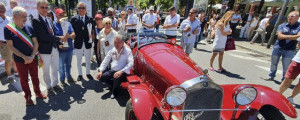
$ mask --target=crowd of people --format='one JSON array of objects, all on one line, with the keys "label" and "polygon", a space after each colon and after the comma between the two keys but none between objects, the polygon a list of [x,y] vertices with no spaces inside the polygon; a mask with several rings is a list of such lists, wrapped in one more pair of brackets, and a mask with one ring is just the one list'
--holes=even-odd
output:
[{"label": "crowd of people", "polygon": [[[66,80],[70,83],[76,82],[71,75],[72,59],[73,51],[76,51],[77,65],[78,75],[76,81],[84,81],[82,69],[82,59],[84,54],[86,66],[86,77],[90,80],[94,80],[94,77],[90,74],[91,62],[95,54],[99,72],[95,79],[108,83],[111,87],[111,99],[118,95],[116,90],[126,78],[133,66],[133,57],[130,49],[123,41],[125,35],[137,32],[138,17],[132,8],[120,12],[120,16],[117,20],[115,11],[112,7],[107,9],[105,18],[103,13],[98,13],[93,17],[87,15],[86,4],[80,1],[76,6],[78,14],[73,16],[69,20],[65,18],[65,12],[62,8],[58,8],[49,12],[48,2],[45,0],[37,0],[37,6],[38,16],[30,21],[30,24],[26,24],[28,14],[25,9],[17,5],[15,1],[11,0],[11,10],[6,11],[4,3],[0,3],[0,17],[1,21],[0,28],[0,49],[2,57],[5,59],[5,67],[9,82],[14,82],[14,77],[19,77],[22,88],[25,94],[26,105],[34,105],[28,82],[28,74],[30,75],[34,88],[34,92],[37,98],[46,99],[46,95],[42,94],[39,87],[38,67],[43,68],[43,79],[47,87],[47,95],[52,96],[59,92],[63,92],[63,87],[67,85]],[[169,14],[162,23],[158,23],[162,20],[158,12],[155,12],[154,6],[150,6],[147,11],[139,16],[142,24],[141,30],[148,32],[158,31],[161,24],[163,28],[168,39],[176,38],[177,34],[177,28],[183,31],[182,49],[189,56],[197,46],[204,34],[208,43],[212,43],[212,54],[210,61],[209,70],[214,71],[213,63],[216,56],[219,55],[219,59],[218,71],[226,72],[222,64],[227,38],[236,35],[236,28],[242,20],[242,27],[239,35],[240,39],[248,39],[252,45],[260,34],[262,38],[261,45],[264,45],[265,38],[270,36],[270,29],[273,29],[277,20],[282,22],[278,29],[278,38],[274,45],[271,60],[270,74],[268,80],[273,80],[275,76],[279,60],[282,55],[282,61],[284,77],[282,77],[283,82],[280,87],[281,94],[290,86],[292,81],[298,76],[300,69],[299,52],[295,55],[296,46],[300,36],[299,11],[294,11],[290,12],[286,23],[284,23],[284,18],[278,20],[279,9],[277,9],[277,13],[272,15],[270,13],[266,14],[264,18],[260,20],[257,13],[251,12],[242,17],[239,10],[234,11],[230,10],[221,16],[213,13],[207,17],[205,11],[199,11],[195,8],[190,9],[188,17],[180,23],[180,15],[176,13],[176,7],[168,8]],[[293,94],[287,98],[293,103],[292,98],[300,92],[300,82],[295,86]],[[11,73],[11,68],[14,68],[14,74]],[[253,38],[254,30],[256,33]]]}]

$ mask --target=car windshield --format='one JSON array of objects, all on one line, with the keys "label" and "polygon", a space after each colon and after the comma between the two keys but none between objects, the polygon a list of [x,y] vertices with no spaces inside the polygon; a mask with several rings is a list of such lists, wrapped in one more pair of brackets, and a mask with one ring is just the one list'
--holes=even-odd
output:
[{"label": "car windshield", "polygon": [[169,31],[177,32],[177,36],[175,36],[174,40],[176,41],[180,41],[181,35],[181,30],[160,30],[157,32],[143,30],[138,32],[137,37],[138,46],[141,46],[145,44],[157,43],[160,42],[158,43],[164,42],[169,43],[171,42],[171,38],[165,33],[167,32],[171,32]]}]

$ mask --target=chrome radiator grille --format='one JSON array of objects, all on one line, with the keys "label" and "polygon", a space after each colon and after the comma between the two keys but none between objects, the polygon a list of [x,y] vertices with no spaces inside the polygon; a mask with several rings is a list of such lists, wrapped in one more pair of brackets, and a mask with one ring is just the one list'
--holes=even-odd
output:
[{"label": "chrome radiator grille", "polygon": [[[186,100],[184,104],[184,110],[199,109],[220,109],[222,104],[223,95],[223,91],[221,87],[212,82],[208,81],[204,82],[201,82],[187,89],[187,96]],[[219,120],[220,118],[220,111],[198,111],[196,112],[185,112],[184,111],[182,120]]]}]

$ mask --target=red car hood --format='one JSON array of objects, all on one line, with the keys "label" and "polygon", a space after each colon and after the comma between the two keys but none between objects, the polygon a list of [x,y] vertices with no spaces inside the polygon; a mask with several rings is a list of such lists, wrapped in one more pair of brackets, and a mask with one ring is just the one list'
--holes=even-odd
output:
[{"label": "red car hood", "polygon": [[184,52],[180,46],[168,44],[169,43],[155,43],[157,44],[152,44],[145,46],[140,49],[139,53],[148,65],[152,67],[149,67],[163,78],[163,80],[169,80],[167,81],[173,85],[179,85],[184,82],[191,79],[203,74],[202,69],[191,60]]}]

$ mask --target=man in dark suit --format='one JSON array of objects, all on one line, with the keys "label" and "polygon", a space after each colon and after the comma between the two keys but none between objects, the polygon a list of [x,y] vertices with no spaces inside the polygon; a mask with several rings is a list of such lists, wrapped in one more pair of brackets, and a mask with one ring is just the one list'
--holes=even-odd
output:
[{"label": "man in dark suit", "polygon": [[[80,1],[77,5],[78,13],[79,14],[72,17],[70,22],[71,22],[73,28],[76,35],[74,42],[74,48],[76,49],[77,63],[78,75],[79,73],[77,80],[79,81],[83,80],[82,73],[82,57],[83,53],[85,55],[86,67],[86,73],[87,77],[89,80],[93,80],[93,78],[90,73],[90,65],[91,65],[90,61],[92,42],[92,38],[94,29],[94,25],[91,25],[94,23],[92,17],[86,15],[86,7],[85,3],[81,2]],[[92,29],[89,29],[89,26],[92,26]]]},{"label": "man in dark suit", "polygon": [[[48,95],[55,95],[53,89],[57,92],[62,92],[63,90],[58,84],[58,76],[59,56],[58,49],[59,45],[62,45],[60,41],[60,40],[65,41],[71,36],[67,35],[61,37],[57,37],[54,35],[55,29],[53,29],[53,25],[47,17],[46,18],[48,11],[48,2],[45,0],[38,0],[37,2],[37,6],[38,14],[39,12],[38,18],[34,18],[32,21],[32,25],[38,41],[39,45],[39,52],[44,63],[43,68],[42,66],[43,72],[43,77],[47,87],[48,91]],[[50,65],[51,67],[51,72],[52,76],[50,79]]]}]

